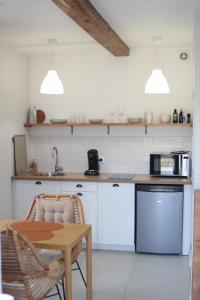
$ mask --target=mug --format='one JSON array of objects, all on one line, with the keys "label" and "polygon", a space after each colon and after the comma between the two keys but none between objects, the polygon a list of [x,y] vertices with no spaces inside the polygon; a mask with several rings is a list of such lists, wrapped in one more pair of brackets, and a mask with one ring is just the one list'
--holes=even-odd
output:
[{"label": "mug", "polygon": [[153,119],[153,112],[146,112],[145,115],[145,119],[147,123],[152,123]]}]

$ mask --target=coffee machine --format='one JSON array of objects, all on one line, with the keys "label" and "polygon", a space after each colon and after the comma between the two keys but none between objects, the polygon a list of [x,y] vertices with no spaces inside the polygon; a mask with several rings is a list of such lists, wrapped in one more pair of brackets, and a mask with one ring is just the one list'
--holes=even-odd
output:
[{"label": "coffee machine", "polygon": [[95,149],[91,149],[87,152],[88,160],[88,170],[86,170],[84,174],[88,176],[91,176],[100,175],[100,169],[99,160],[98,151]]}]

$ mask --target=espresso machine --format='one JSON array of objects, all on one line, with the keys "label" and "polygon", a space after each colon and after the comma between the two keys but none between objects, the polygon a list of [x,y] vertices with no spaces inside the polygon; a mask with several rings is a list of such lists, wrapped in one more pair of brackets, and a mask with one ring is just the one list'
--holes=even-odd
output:
[{"label": "espresso machine", "polygon": [[95,149],[91,149],[87,152],[88,160],[88,170],[86,170],[84,174],[88,176],[91,176],[100,175],[100,169],[99,160],[98,151]]}]

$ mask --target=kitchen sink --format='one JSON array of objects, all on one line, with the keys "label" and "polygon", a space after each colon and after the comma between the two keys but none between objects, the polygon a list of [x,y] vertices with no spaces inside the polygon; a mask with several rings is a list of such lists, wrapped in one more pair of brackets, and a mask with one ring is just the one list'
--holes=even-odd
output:
[{"label": "kitchen sink", "polygon": [[50,176],[48,177],[55,176],[62,176],[65,174],[62,172],[39,172],[35,175],[38,176]]}]

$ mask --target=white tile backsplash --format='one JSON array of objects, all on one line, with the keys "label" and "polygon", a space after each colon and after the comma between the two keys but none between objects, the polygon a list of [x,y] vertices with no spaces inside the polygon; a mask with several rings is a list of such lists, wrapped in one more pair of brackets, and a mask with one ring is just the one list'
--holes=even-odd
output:
[{"label": "white tile backsplash", "polygon": [[102,155],[105,160],[101,163],[101,172],[112,172],[149,173],[149,154],[155,152],[167,152],[181,150],[187,150],[191,151],[192,143],[192,137],[113,137],[109,136],[103,137],[82,137],[54,136],[50,137],[44,136],[32,136],[31,138],[30,157],[36,159],[38,163],[38,167],[39,171],[49,171],[54,169],[55,161],[55,157],[52,157],[52,150],[53,146],[57,146],[59,154],[59,165],[63,166],[65,172],[83,172],[88,168],[87,155],[87,150],[94,148],[98,150],[100,158]]}]

